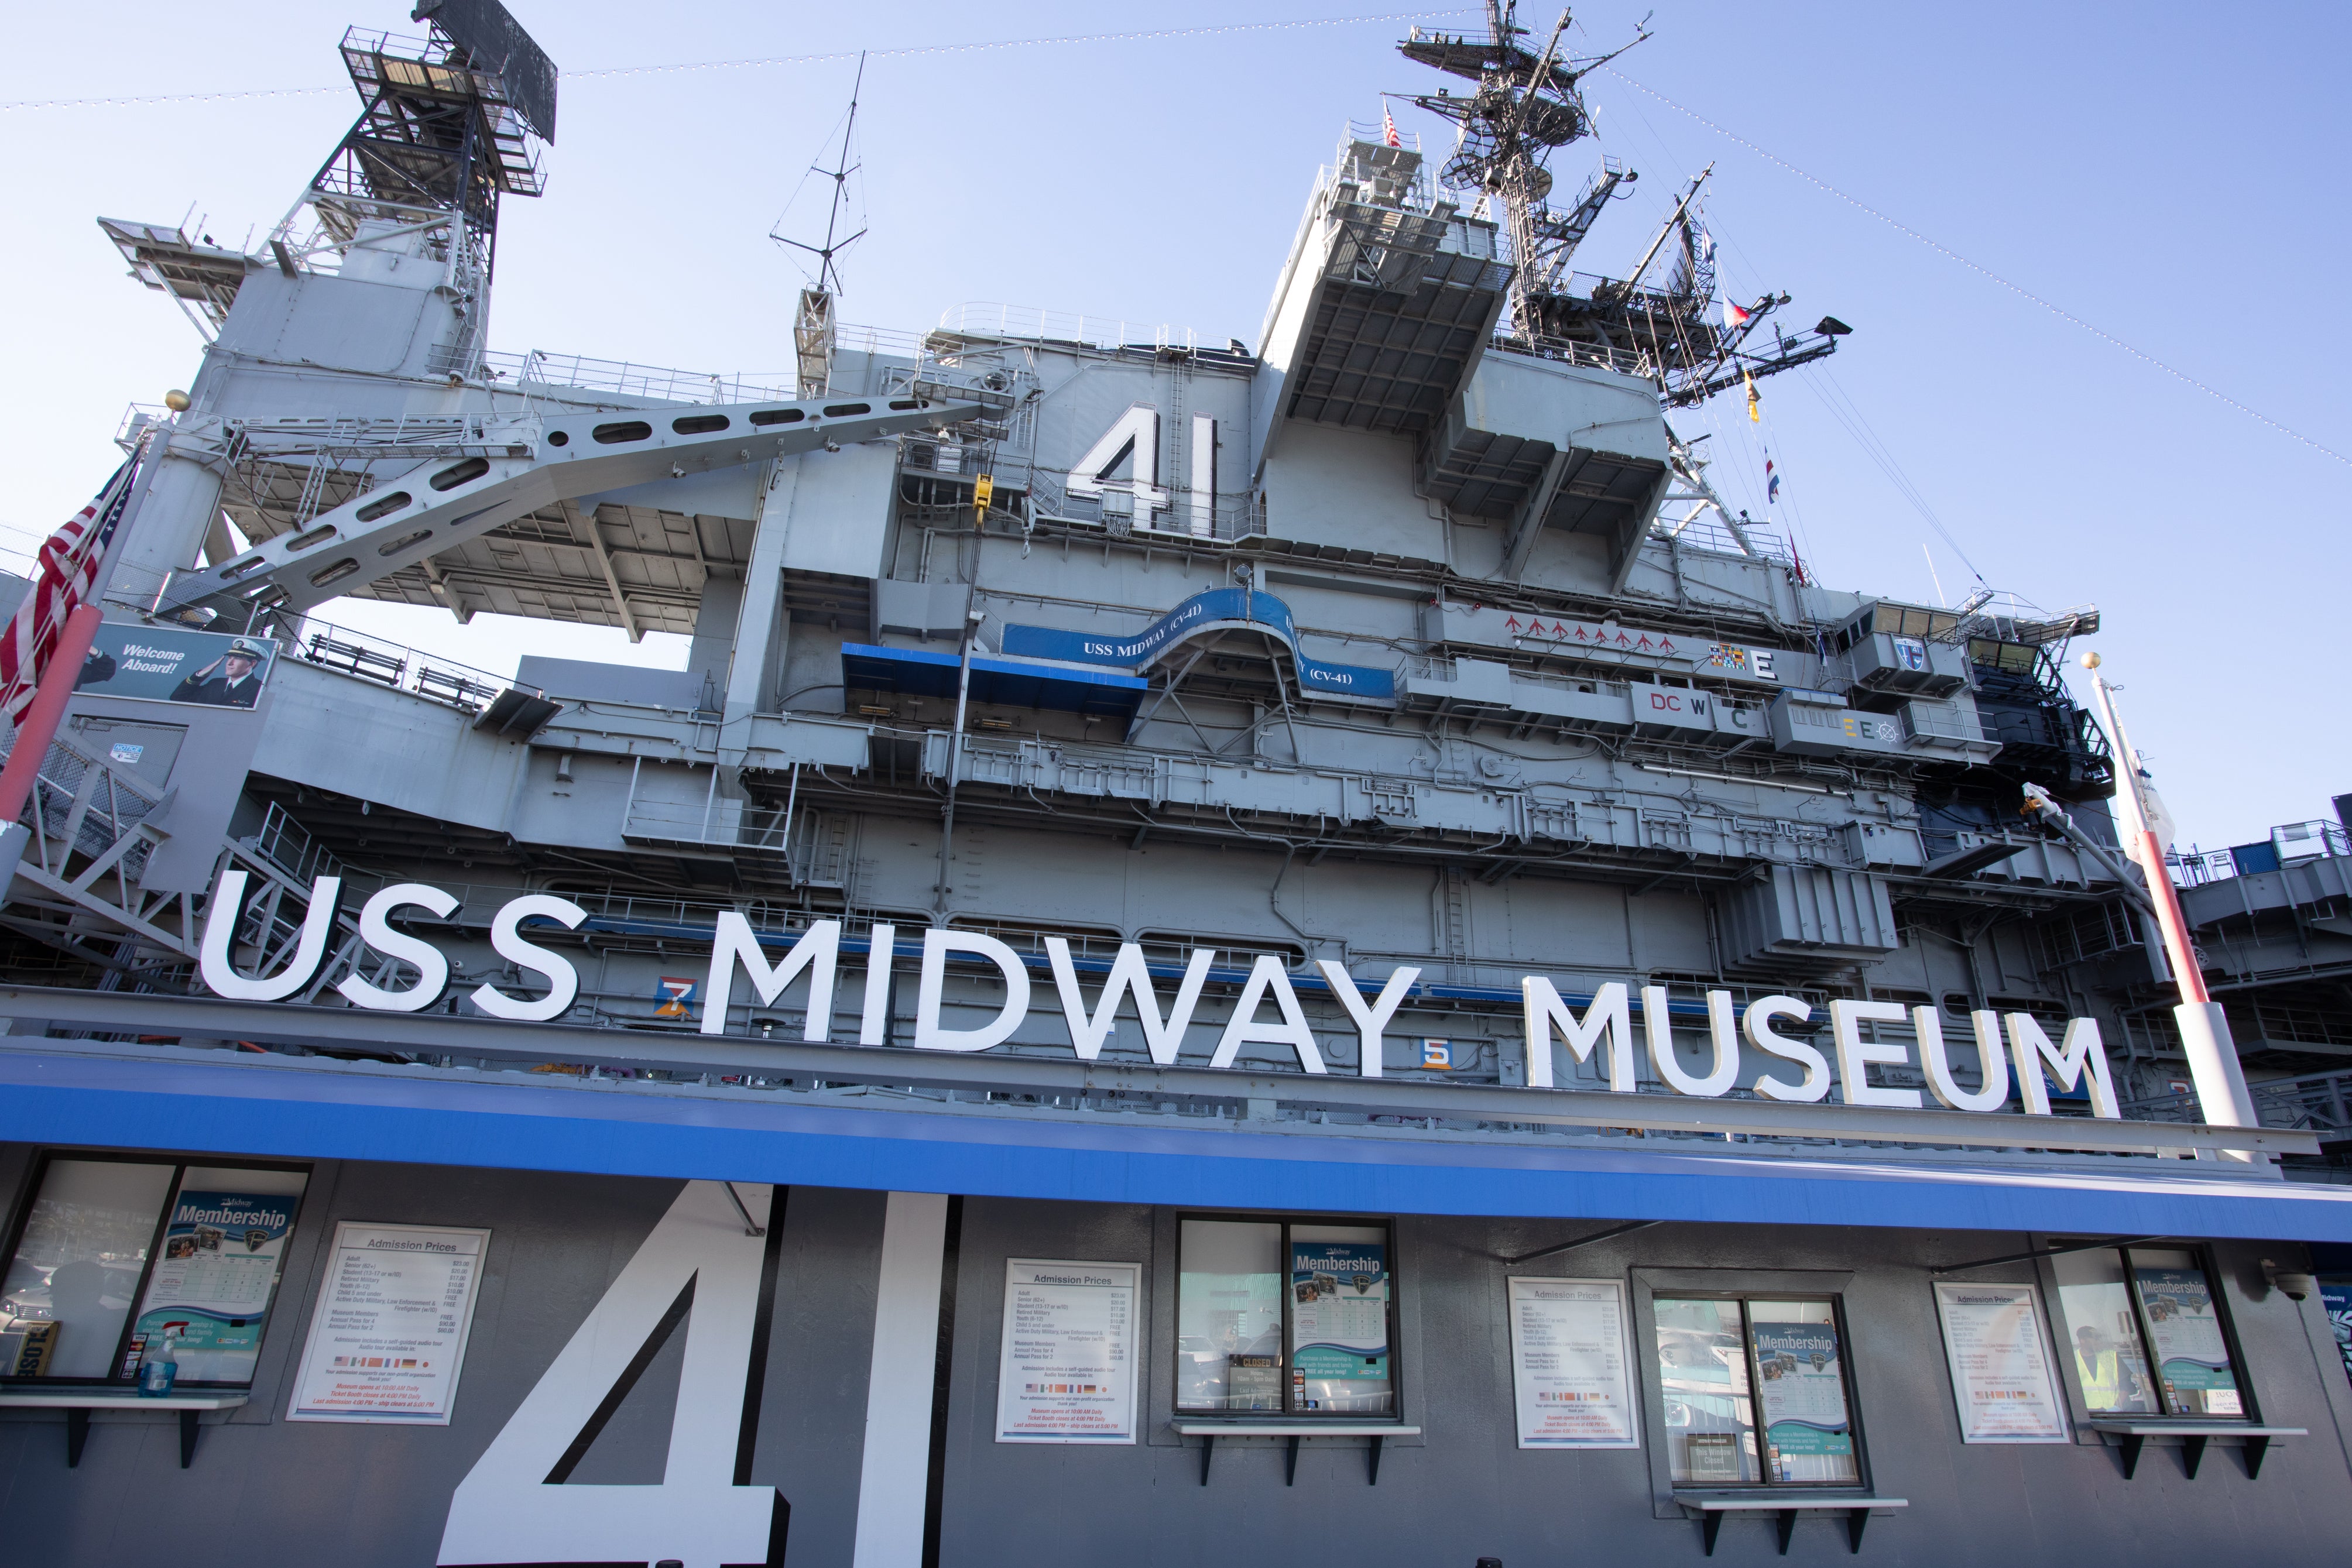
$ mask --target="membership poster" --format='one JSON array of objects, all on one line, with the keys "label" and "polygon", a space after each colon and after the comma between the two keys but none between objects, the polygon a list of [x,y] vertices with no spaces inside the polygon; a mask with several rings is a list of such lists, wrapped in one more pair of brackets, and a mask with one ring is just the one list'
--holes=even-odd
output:
[{"label": "membership poster", "polygon": [[183,1189],[176,1195],[159,1260],[152,1274],[122,1364],[131,1374],[148,1353],[168,1343],[178,1364],[178,1380],[193,1384],[249,1381],[300,1194]]},{"label": "membership poster", "polygon": [[415,1425],[448,1425],[474,1309],[489,1230],[343,1222],[337,1227],[287,1417],[291,1420]]},{"label": "membership poster", "polygon": [[2240,1417],[2244,1413],[2221,1325],[2204,1271],[2192,1268],[2137,1267],[2133,1272],[2147,1324],[2168,1415]]},{"label": "membership poster", "polygon": [[1387,1414],[1394,1409],[1389,1348],[1390,1277],[1383,1241],[1306,1239],[1293,1234],[1290,1261],[1293,1409]]},{"label": "membership poster", "polygon": [[[1751,1316],[1750,1330],[1767,1462],[1779,1480],[1837,1482],[1853,1479],[1857,1472],[1835,1324],[1811,1317],[1775,1321]],[[1759,1303],[1757,1311],[1772,1306],[1804,1308],[1808,1303]]]},{"label": "membership poster", "polygon": [[1971,1444],[2063,1443],[2068,1440],[2067,1425],[2057,1390],[2037,1291],[2031,1285],[1986,1285],[1937,1281],[1935,1288],[1963,1441]]},{"label": "membership poster", "polygon": [[1012,1259],[1007,1262],[995,1439],[1002,1443],[1134,1444],[1136,1437],[1137,1301],[1140,1267],[1135,1264]]},{"label": "membership poster", "polygon": [[1515,1278],[1507,1281],[1518,1440],[1520,1448],[1633,1448],[1640,1440],[1626,1340],[1626,1314],[1622,1283],[1612,1281]]}]

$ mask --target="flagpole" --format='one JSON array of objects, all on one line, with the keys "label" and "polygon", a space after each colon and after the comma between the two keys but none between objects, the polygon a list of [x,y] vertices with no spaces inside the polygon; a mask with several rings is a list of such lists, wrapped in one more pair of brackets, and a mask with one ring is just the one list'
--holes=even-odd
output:
[{"label": "flagpole", "polygon": [[2091,669],[2100,716],[2110,738],[2123,788],[2120,796],[2126,808],[2126,849],[2144,873],[2181,1002],[2173,1009],[2203,1120],[2209,1124],[2250,1127],[2259,1125],[2223,1007],[2211,999],[2197,960],[2178,895],[2152,824],[2154,818],[2143,795],[2137,753],[2131,748],[2113,701],[2112,687],[2097,671],[2096,653],[2085,653],[2083,663]]},{"label": "flagpole", "polygon": [[97,632],[104,618],[97,604],[85,601],[68,616],[33,701],[16,730],[14,747],[0,772],[0,904],[5,904],[9,887],[30,839],[30,830],[20,821]]},{"label": "flagpole", "polygon": [[111,538],[108,541],[93,579],[92,601],[106,601],[113,573],[163,465],[160,458],[176,424],[176,417],[150,422],[140,434],[129,456],[135,465],[131,492]]}]

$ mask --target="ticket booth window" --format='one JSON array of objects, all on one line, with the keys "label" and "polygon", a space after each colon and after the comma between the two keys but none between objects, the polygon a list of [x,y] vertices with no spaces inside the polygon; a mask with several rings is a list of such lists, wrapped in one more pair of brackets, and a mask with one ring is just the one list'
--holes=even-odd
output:
[{"label": "ticket booth window", "polygon": [[1654,1302],[1664,1427],[1675,1484],[1693,1486],[1855,1486],[1861,1481],[1846,1374],[1844,1343],[1835,1301],[1828,1299],[1681,1297],[1658,1296]]},{"label": "ticket booth window", "polygon": [[1190,1218],[1180,1220],[1176,1408],[1186,1414],[1388,1417],[1396,1414],[1392,1239],[1386,1224]]},{"label": "ticket booth window", "polygon": [[204,1166],[149,1158],[55,1155],[44,1159],[17,1214],[0,1284],[0,1381],[18,1384],[126,1385],[136,1380],[141,1363],[169,1346],[181,1385],[248,1387],[308,1175],[302,1167]]},{"label": "ticket booth window", "polygon": [[2087,1411],[2095,1416],[2147,1416],[2230,1419],[2248,1416],[2243,1383],[2212,1279],[2198,1255],[2189,1249],[2134,1247],[2067,1252],[2052,1259],[2074,1373]]}]

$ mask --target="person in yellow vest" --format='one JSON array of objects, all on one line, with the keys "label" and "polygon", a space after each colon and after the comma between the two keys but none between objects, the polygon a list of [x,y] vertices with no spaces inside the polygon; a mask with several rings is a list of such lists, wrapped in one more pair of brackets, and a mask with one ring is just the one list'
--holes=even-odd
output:
[{"label": "person in yellow vest", "polygon": [[2086,1408],[2095,1413],[2137,1408],[2137,1380],[2134,1369],[2125,1363],[2110,1336],[2095,1327],[2084,1326],[2076,1332],[2075,1357],[2078,1374]]}]

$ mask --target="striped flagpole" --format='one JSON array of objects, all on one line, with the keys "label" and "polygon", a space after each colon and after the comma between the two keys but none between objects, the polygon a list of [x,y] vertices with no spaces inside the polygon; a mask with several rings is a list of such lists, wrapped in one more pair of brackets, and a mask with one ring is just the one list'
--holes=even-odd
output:
[{"label": "striped flagpole", "polygon": [[92,501],[42,544],[32,585],[0,636],[0,712],[9,722],[21,725],[72,611],[94,595],[100,565],[131,496],[138,459],[126,460]]},{"label": "striped flagpole", "polygon": [[0,714],[16,727],[14,747],[0,771],[0,904],[5,902],[31,836],[22,821],[86,655],[104,616],[92,598],[100,568],[129,499],[138,462],[137,455],[125,461],[93,501],[45,542],[38,555],[38,570],[23,601],[0,636]]}]

